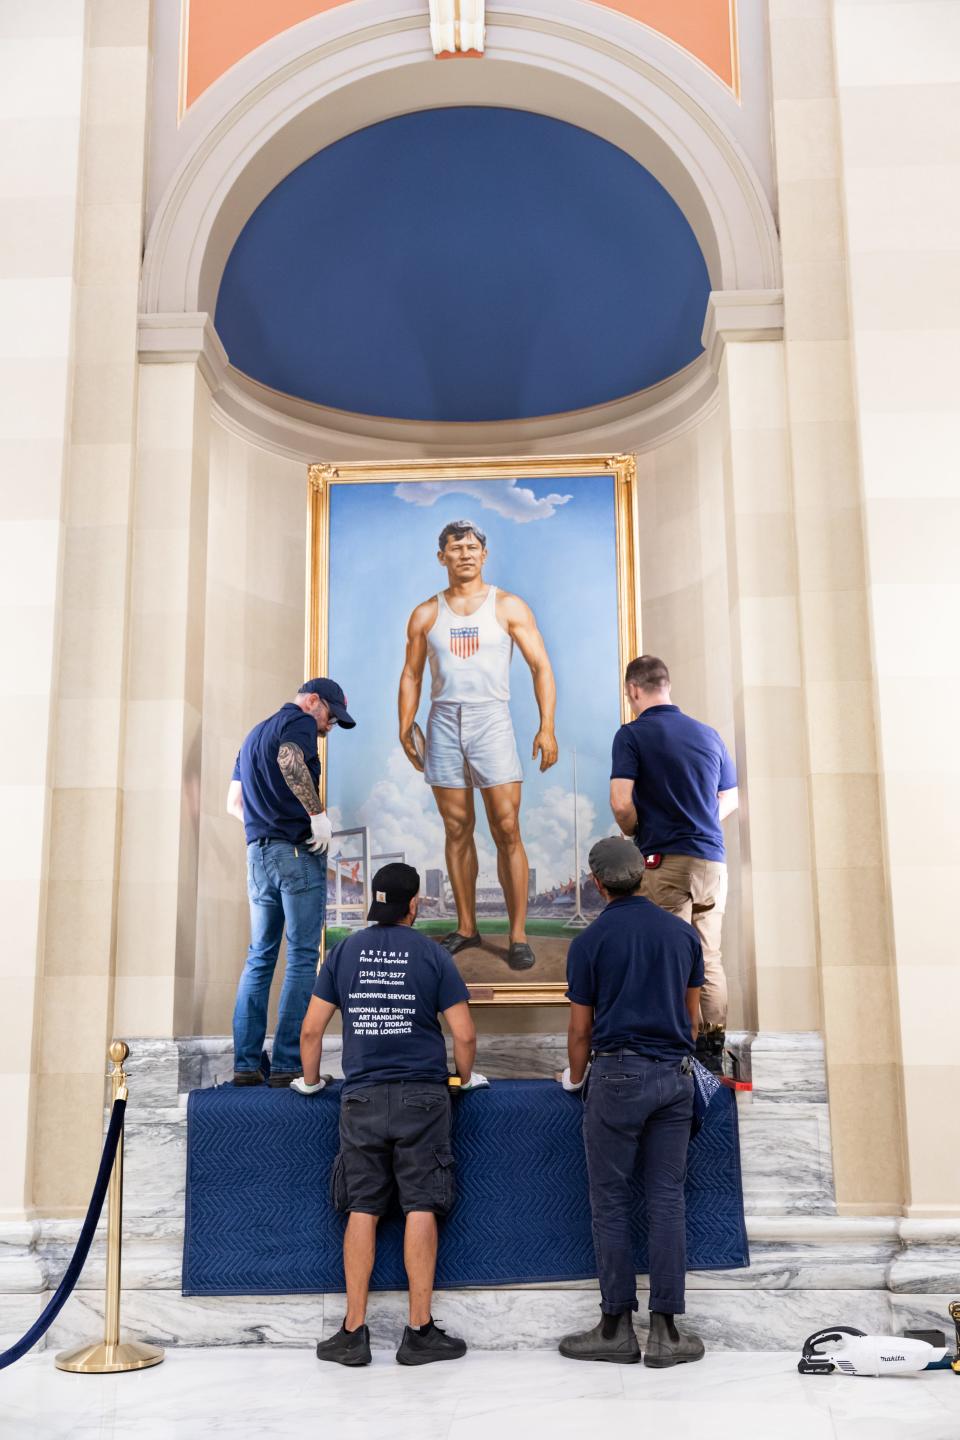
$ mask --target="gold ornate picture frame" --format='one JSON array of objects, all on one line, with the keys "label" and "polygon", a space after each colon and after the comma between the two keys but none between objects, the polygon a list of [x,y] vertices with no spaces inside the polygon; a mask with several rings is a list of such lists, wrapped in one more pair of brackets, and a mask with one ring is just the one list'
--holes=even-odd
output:
[{"label": "gold ornate picture frame", "polygon": [[[457,957],[474,1004],[564,1003],[565,945],[600,905],[584,875],[590,836],[617,832],[607,806],[610,744],[617,725],[629,717],[621,681],[626,662],[641,651],[635,457],[627,454],[600,455],[310,465],[308,473],[306,675],[330,675],[343,686],[358,727],[321,743],[321,793],[336,830],[329,871],[327,945],[365,921],[370,875],[379,863],[402,856],[421,870],[420,926],[435,934],[456,926],[434,793],[407,763],[399,746],[396,701],[407,622],[413,606],[443,589],[448,577],[438,564],[436,535],[444,523],[468,516],[489,537],[483,578],[531,604],[557,675],[559,763],[544,775],[526,760],[519,825],[531,858],[528,933],[537,962],[523,979],[506,967],[505,915],[497,914],[496,856],[478,825],[479,880],[481,946]],[[513,659],[510,704],[520,755],[529,754],[532,690],[524,665]],[[428,673],[421,694],[421,716],[430,704]]]}]

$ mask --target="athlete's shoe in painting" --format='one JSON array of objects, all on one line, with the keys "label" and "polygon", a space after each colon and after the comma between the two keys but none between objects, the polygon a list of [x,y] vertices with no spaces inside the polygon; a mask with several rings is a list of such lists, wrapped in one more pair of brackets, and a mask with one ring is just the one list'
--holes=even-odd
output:
[{"label": "athlete's shoe in painting", "polygon": [[470,936],[464,936],[459,931],[454,931],[441,938],[440,943],[452,956],[465,949],[479,947],[481,943],[481,936],[478,932]]}]

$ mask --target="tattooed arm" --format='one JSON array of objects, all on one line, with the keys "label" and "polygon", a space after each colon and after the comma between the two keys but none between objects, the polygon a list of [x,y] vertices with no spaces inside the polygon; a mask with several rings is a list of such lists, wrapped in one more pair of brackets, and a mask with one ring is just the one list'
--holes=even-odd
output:
[{"label": "tattooed arm", "polygon": [[297,744],[285,742],[279,748],[277,759],[280,770],[287,785],[291,792],[302,805],[309,817],[321,813],[322,807],[316,786],[305,760],[302,749]]}]

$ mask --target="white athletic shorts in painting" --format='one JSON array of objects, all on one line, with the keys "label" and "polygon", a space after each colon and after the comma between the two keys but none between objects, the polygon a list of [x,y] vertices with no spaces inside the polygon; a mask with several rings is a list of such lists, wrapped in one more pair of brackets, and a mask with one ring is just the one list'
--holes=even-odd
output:
[{"label": "white athletic shorts in painting", "polygon": [[522,781],[523,775],[508,703],[503,701],[469,703],[433,702],[429,713],[426,740],[425,779],[428,785],[459,789],[481,788]]}]

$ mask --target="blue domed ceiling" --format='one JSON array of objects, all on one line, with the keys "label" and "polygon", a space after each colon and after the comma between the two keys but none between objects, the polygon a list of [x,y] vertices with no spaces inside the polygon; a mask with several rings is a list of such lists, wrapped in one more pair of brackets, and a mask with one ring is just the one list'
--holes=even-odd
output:
[{"label": "blue domed ceiling", "polygon": [[573,125],[519,110],[461,107],[418,112],[379,123],[324,148],[286,177],[260,204],[237,239],[223,276],[216,311],[216,325],[234,367],[275,390],[341,410],[413,420],[492,421],[540,416],[588,407],[644,389],[676,372],[697,357],[710,282],[695,236],[678,206],[649,172],[616,147]]}]

